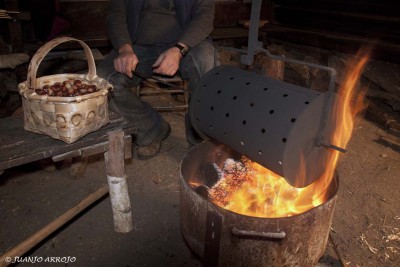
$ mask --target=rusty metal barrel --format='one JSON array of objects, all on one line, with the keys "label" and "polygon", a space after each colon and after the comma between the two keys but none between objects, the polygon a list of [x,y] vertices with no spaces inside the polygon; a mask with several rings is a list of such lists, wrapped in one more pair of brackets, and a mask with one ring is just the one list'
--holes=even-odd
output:
[{"label": "rusty metal barrel", "polygon": [[244,215],[233,212],[216,205],[196,192],[192,184],[206,184],[209,175],[207,166],[211,163],[221,164],[228,158],[236,158],[235,152],[223,145],[207,141],[192,148],[184,157],[181,164],[180,188],[180,212],[181,230],[188,245],[203,261],[205,266],[249,266],[265,267],[292,266],[304,267],[315,266],[326,249],[336,201],[339,182],[337,174],[335,174],[326,192],[327,198],[326,202],[307,211],[290,217],[274,218],[261,218]]}]

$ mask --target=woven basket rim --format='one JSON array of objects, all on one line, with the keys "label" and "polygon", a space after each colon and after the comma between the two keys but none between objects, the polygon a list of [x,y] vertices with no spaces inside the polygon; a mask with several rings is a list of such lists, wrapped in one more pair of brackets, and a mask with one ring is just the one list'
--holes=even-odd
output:
[{"label": "woven basket rim", "polygon": [[96,85],[97,86],[101,86],[101,89],[93,93],[87,94],[81,96],[67,97],[54,96],[44,95],[38,95],[33,88],[28,88],[28,83],[26,80],[18,85],[20,95],[25,98],[31,100],[36,100],[50,102],[69,103],[78,102],[95,97],[102,96],[108,94],[109,90],[113,90],[113,86],[106,80],[100,77],[96,76],[92,80],[88,79],[88,75],[82,74],[73,74],[65,73],[63,74],[57,74],[45,76],[36,79],[40,81],[45,80],[52,80],[53,83],[58,79],[76,78],[83,79]]},{"label": "woven basket rim", "polygon": [[[67,103],[80,102],[92,98],[102,96],[108,94],[108,89],[113,86],[107,81],[97,76],[96,71],[96,67],[92,53],[88,45],[79,39],[64,36],[50,40],[37,50],[31,60],[28,68],[27,79],[25,82],[19,84],[18,87],[20,95],[27,99],[31,100],[60,103]],[[69,42],[72,41],[77,42],[83,47],[88,65],[88,74],[57,74],[40,77],[36,77],[38,68],[40,64],[47,54],[55,47],[62,43]],[[37,95],[34,89],[38,89],[43,81],[48,82],[52,80],[53,83],[62,79],[68,79],[70,78],[83,79],[91,83],[95,83],[100,90],[87,95],[71,97],[64,97],[44,95]]]}]

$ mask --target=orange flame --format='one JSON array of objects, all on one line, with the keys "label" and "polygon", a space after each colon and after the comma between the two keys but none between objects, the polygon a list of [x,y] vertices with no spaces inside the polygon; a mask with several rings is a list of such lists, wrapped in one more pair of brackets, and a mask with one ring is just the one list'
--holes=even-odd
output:
[{"label": "orange flame", "polygon": [[[216,204],[234,212],[255,217],[277,218],[290,216],[304,212],[327,201],[327,191],[332,181],[339,157],[339,152],[332,149],[326,160],[326,169],[322,176],[312,184],[303,188],[295,188],[288,184],[285,179],[256,163],[245,159],[246,168],[249,170],[243,178],[240,178],[244,181],[239,190],[235,190],[229,195],[222,200],[217,198],[213,199]],[[330,143],[340,147],[346,147],[351,137],[355,121],[356,115],[365,108],[364,99],[365,93],[359,93],[357,85],[363,69],[368,61],[369,55],[369,51],[363,49],[358,55],[359,60],[353,60],[347,64],[347,76],[343,85],[339,89],[338,93],[341,99],[335,102],[331,116],[332,127],[333,131],[330,137]],[[214,186],[210,191],[211,197],[215,192]]]}]

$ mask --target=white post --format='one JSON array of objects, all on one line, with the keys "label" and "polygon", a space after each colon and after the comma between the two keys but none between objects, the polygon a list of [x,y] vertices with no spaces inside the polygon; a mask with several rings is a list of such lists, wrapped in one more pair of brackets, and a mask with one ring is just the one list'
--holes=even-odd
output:
[{"label": "white post", "polygon": [[133,225],[131,205],[128,190],[127,180],[125,171],[124,142],[124,132],[121,130],[108,132],[109,142],[109,148],[105,155],[105,160],[107,173],[107,177],[113,214],[114,226],[115,231],[121,233],[128,233],[133,229]]}]

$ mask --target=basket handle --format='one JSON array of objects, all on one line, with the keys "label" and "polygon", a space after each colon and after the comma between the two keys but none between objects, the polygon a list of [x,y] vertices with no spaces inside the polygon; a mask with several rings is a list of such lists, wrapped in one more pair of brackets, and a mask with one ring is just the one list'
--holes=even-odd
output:
[{"label": "basket handle", "polygon": [[87,76],[90,81],[96,77],[96,68],[94,60],[93,55],[89,47],[82,41],[74,38],[68,37],[60,37],[52,40],[46,43],[40,48],[38,50],[32,58],[28,68],[28,72],[27,79],[28,88],[32,89],[36,89],[38,87],[37,80],[37,70],[40,64],[45,57],[48,53],[50,51],[55,47],[62,43],[71,41],[75,41],[79,43],[83,47],[86,57],[88,64],[88,72]]}]

